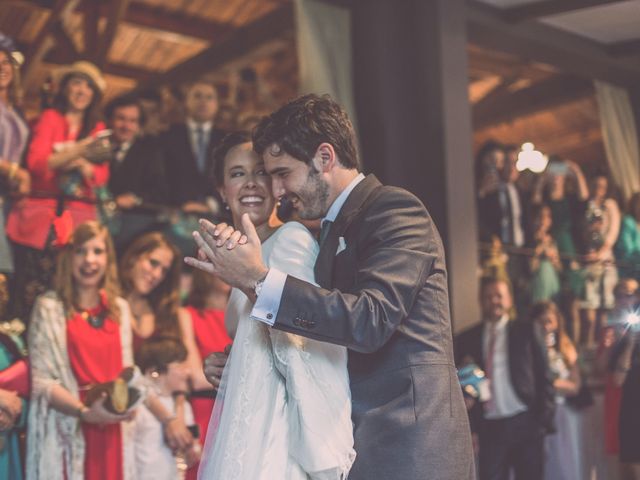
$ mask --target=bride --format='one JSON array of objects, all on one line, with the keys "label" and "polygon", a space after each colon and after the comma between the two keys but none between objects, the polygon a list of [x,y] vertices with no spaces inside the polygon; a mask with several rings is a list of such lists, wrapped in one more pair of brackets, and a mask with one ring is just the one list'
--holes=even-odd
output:
[{"label": "bride", "polygon": [[[229,300],[225,320],[231,335],[235,335],[234,345],[223,374],[206,440],[198,478],[202,480],[228,479],[265,480],[279,479],[286,480],[333,480],[346,479],[355,456],[351,418],[351,402],[347,369],[347,352],[344,347],[318,342],[270,328],[264,324],[250,319],[251,302],[241,291],[234,289]],[[230,210],[235,225],[242,225],[241,218],[246,213],[254,224],[262,243],[262,253],[267,265],[309,282],[314,282],[313,268],[318,251],[317,242],[304,226],[293,221],[276,228],[270,224],[275,202],[271,189],[271,181],[247,134],[235,133],[227,136],[216,152],[215,176],[220,194]],[[196,259],[187,259],[191,265],[203,267]]]}]

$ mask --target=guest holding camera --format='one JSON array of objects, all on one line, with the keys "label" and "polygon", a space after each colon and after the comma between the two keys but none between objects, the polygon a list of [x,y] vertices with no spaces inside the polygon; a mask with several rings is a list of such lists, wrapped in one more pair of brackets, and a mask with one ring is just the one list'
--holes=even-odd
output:
[{"label": "guest holding camera", "polygon": [[54,257],[50,247],[58,242],[64,244],[74,227],[85,221],[97,219],[96,189],[106,184],[109,174],[109,163],[95,164],[88,159],[91,153],[99,151],[103,141],[94,137],[104,129],[104,124],[98,120],[101,97],[106,84],[99,70],[92,63],[81,61],[63,69],[63,75],[52,108],[44,111],[36,123],[26,157],[26,164],[32,178],[32,194],[13,205],[8,219],[7,230],[8,236],[16,245],[16,262],[22,266],[15,279],[17,291],[21,292],[22,303],[15,314],[25,319],[36,296],[47,290],[53,273]]}]

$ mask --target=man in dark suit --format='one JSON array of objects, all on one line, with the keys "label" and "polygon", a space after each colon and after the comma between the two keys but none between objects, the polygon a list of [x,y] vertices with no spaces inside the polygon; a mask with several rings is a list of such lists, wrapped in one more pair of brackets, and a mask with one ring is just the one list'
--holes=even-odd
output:
[{"label": "man in dark suit", "polygon": [[[265,266],[261,258],[260,244],[248,216],[242,221],[248,242],[232,229],[204,223],[207,232],[196,236],[201,248],[200,260],[188,259],[190,264],[214,273],[255,300],[251,318],[292,333],[348,347],[356,457],[349,479],[437,479],[462,480],[475,478],[468,420],[454,366],[444,251],[439,234],[422,202],[405,190],[381,185],[375,177],[360,174],[355,134],[345,111],[328,97],[309,95],[296,99],[262,120],[254,132],[254,149],[263,156],[277,197],[287,195],[300,219],[323,219],[315,276],[320,288]],[[230,249],[216,247],[216,239],[229,243]]]},{"label": "man in dark suit", "polygon": [[160,153],[160,148],[155,138],[142,135],[142,129],[144,122],[144,115],[141,106],[136,97],[127,95],[115,99],[109,103],[105,109],[105,114],[109,126],[113,132],[111,139],[114,151],[110,166],[110,175],[108,187],[120,209],[129,210],[143,203],[166,204],[168,200],[168,194],[163,162]]},{"label": "man in dark suit", "polygon": [[170,204],[187,212],[205,214],[218,213],[217,194],[212,176],[212,153],[226,133],[215,127],[214,121],[218,108],[218,96],[214,84],[198,81],[189,86],[185,98],[186,121],[172,126],[167,133],[163,135],[163,146],[167,176],[170,180]]},{"label": "man in dark suit", "polygon": [[519,174],[516,165],[517,158],[512,155],[507,156],[504,147],[498,144],[490,143],[482,149],[480,161],[481,165],[490,165],[491,168],[485,167],[478,190],[478,208],[481,236],[487,240],[492,236],[498,237],[504,245],[519,247],[523,247],[525,243],[525,214],[523,205],[522,196],[516,184]]},{"label": "man in dark suit", "polygon": [[482,282],[480,297],[483,315],[483,323],[457,336],[455,344],[456,363],[459,367],[469,363],[474,363],[484,370],[491,383],[491,398],[482,404],[477,403],[470,410],[472,427],[479,437],[480,480],[508,480],[511,468],[517,480],[542,480],[544,461],[543,455],[544,435],[553,431],[553,419],[555,408],[553,383],[548,365],[546,348],[540,333],[531,322],[509,321],[509,312],[512,307],[512,299],[509,287],[503,280],[486,279]]},{"label": "man in dark suit", "polygon": [[125,95],[112,100],[105,109],[105,115],[109,126],[113,132],[110,140],[113,147],[113,154],[110,164],[110,174],[108,188],[116,203],[120,212],[118,219],[117,228],[111,229],[118,252],[124,249],[134,237],[148,230],[159,228],[156,205],[168,205],[168,187],[159,143],[155,137],[143,135],[142,130],[145,120],[144,112],[136,96]]},{"label": "man in dark suit", "polygon": [[[478,190],[478,202],[477,206],[481,240],[485,242],[492,242],[493,237],[499,238],[502,244],[507,247],[523,248],[526,243],[526,236],[527,214],[522,193],[517,183],[519,172],[516,167],[517,153],[512,146],[506,147],[489,141],[481,153],[481,165],[495,165],[495,172],[491,167],[485,172]],[[508,249],[509,257],[507,266],[509,277],[514,286],[516,305],[520,311],[527,310],[529,301],[527,277],[528,269],[528,259],[519,253]]]}]

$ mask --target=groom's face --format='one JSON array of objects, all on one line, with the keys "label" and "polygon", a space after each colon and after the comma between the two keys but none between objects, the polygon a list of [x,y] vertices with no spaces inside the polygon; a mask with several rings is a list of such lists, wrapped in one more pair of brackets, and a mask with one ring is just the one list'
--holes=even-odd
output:
[{"label": "groom's face", "polygon": [[274,195],[277,199],[286,196],[289,200],[301,219],[312,220],[324,217],[329,207],[329,185],[320,172],[313,165],[309,165],[283,152],[274,151],[268,148],[263,155],[266,168],[272,178],[272,186]]}]

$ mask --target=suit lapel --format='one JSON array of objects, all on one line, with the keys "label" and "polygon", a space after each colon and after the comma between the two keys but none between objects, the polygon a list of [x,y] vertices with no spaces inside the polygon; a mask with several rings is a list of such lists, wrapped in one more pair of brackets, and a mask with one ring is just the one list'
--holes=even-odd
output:
[{"label": "suit lapel", "polygon": [[181,140],[180,140],[183,145],[183,152],[189,152],[189,163],[191,164],[189,168],[193,169],[197,172],[197,162],[191,139],[191,133],[187,123],[185,122],[181,124]]},{"label": "suit lapel", "polygon": [[323,244],[318,255],[314,269],[316,281],[323,288],[332,288],[332,276],[335,254],[337,250],[339,242],[339,238],[343,235],[353,220],[360,212],[369,197],[381,184],[374,175],[367,175],[352,191],[347,198],[336,219],[330,229],[326,239]]}]

